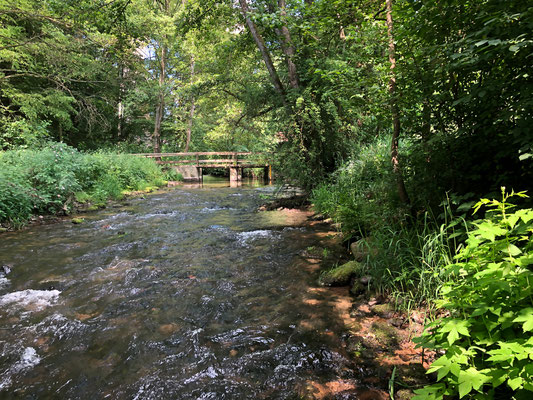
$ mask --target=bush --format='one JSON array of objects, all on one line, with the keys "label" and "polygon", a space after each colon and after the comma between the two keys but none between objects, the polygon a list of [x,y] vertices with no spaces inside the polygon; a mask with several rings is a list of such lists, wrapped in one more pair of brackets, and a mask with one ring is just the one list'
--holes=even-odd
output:
[{"label": "bush", "polygon": [[66,207],[73,199],[73,193],[80,190],[80,185],[76,178],[76,172],[79,167],[79,153],[74,149],[62,143],[54,143],[40,150],[22,150],[6,152],[2,158],[2,164],[18,171],[19,179],[34,192],[33,205],[36,213],[55,213]]},{"label": "bush", "polygon": [[54,213],[61,212],[68,213],[75,200],[81,202],[104,202],[108,199],[120,199],[125,191],[142,190],[150,186],[160,186],[164,184],[163,174],[159,166],[152,160],[128,155],[102,152],[92,153],[83,153],[62,143],[52,143],[39,150],[19,150],[0,153],[0,222],[12,226],[19,226],[29,219],[35,213]]},{"label": "bush", "polygon": [[170,168],[165,171],[164,176],[165,180],[170,181],[182,181],[184,180],[183,175],[179,173],[173,168]]},{"label": "bush", "polygon": [[474,227],[468,234],[466,246],[456,257],[456,262],[446,266],[444,272],[452,278],[443,286],[442,299],[436,304],[448,311],[450,315],[428,325],[422,337],[416,340],[420,346],[434,350],[443,355],[432,364],[428,372],[436,372],[438,383],[417,391],[416,399],[442,399],[449,396],[490,399],[496,396],[517,399],[531,398],[533,390],[533,273],[531,269],[533,262],[533,209],[521,209],[511,212],[514,206],[507,201],[512,196],[526,197],[524,193],[507,195],[502,188],[502,201],[482,199],[475,207],[476,212],[483,206],[488,208],[486,219],[475,222]]},{"label": "bush", "polygon": [[339,168],[333,176],[333,184],[322,184],[313,190],[311,198],[316,210],[331,217],[341,223],[343,232],[348,235],[359,233],[363,236],[392,222],[400,222],[403,218],[405,211],[401,206],[397,196],[395,182],[391,169],[388,142],[384,140],[379,140],[374,143],[359,149],[354,157]]},{"label": "bush", "polygon": [[0,221],[6,222],[10,225],[17,227],[22,225],[32,216],[35,195],[32,189],[26,183],[18,170],[10,166],[5,166],[0,169]]}]

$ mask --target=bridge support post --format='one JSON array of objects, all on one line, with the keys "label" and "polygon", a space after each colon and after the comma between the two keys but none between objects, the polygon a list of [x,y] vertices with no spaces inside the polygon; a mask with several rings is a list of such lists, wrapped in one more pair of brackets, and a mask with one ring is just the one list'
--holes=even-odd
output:
[{"label": "bridge support post", "polygon": [[203,181],[203,169],[201,167],[197,167],[197,170],[198,182],[202,183]]},{"label": "bridge support post", "polygon": [[268,165],[264,170],[265,183],[273,184],[273,179],[272,166],[270,165]]},{"label": "bridge support post", "polygon": [[230,167],[230,182],[237,182],[242,181],[242,168],[238,167]]}]

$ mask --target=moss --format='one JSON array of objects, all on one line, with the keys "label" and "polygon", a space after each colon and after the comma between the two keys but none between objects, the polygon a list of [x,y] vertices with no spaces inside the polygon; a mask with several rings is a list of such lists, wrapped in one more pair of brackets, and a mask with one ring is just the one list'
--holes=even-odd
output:
[{"label": "moss", "polygon": [[347,263],[329,270],[322,273],[319,279],[319,284],[326,286],[344,286],[349,284],[352,277],[356,275],[361,272],[362,268],[361,264],[354,261],[351,261]]},{"label": "moss", "polygon": [[377,321],[372,324],[372,332],[376,338],[376,339],[380,344],[385,346],[390,347],[398,345],[398,336],[395,328],[391,326],[385,322]]},{"label": "moss", "polygon": [[74,224],[81,224],[85,222],[85,219],[83,218],[74,218],[70,221]]},{"label": "moss", "polygon": [[376,314],[384,318],[389,318],[393,315],[394,311],[395,311],[393,306],[389,303],[386,303],[382,304],[378,304],[371,307],[371,311]]}]

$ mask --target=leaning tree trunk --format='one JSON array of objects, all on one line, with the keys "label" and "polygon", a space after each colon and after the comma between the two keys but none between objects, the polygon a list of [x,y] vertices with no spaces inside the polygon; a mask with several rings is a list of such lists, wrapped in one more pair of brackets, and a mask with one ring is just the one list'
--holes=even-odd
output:
[{"label": "leaning tree trunk", "polygon": [[386,0],[386,16],[389,45],[389,59],[391,66],[391,77],[389,83],[390,105],[393,123],[393,132],[390,151],[391,151],[391,159],[393,171],[396,177],[398,194],[401,200],[404,204],[409,205],[410,201],[405,185],[400,165],[398,152],[400,131],[400,121],[396,95],[396,75],[395,71],[396,65],[395,47],[393,30],[392,7],[392,0]]},{"label": "leaning tree trunk", "polygon": [[124,88],[124,66],[121,62],[118,69],[119,77],[118,105],[117,106],[117,137],[119,140],[122,135],[124,115],[124,106],[123,102]]},{"label": "leaning tree trunk", "polygon": [[280,28],[282,40],[282,50],[286,58],[288,68],[289,82],[292,89],[299,89],[299,79],[296,65],[294,62],[295,53],[295,49],[291,39],[291,35],[286,23],[286,0],[278,0],[278,4],[280,9],[280,13],[283,20],[282,28]]},{"label": "leaning tree trunk", "polygon": [[282,84],[278,74],[274,66],[269,52],[262,37],[258,31],[256,25],[251,19],[249,15],[249,10],[247,0],[239,0],[242,12],[245,18],[246,23],[255,42],[261,54],[266,66],[270,76],[272,82],[277,93],[281,96],[283,102],[287,107],[286,97],[285,99],[286,92]]}]

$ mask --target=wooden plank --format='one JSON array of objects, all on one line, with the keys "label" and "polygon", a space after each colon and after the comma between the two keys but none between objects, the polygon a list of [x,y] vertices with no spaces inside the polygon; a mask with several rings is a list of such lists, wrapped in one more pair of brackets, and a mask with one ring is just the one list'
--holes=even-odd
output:
[{"label": "wooden plank", "polygon": [[[220,163],[216,164],[201,164],[201,168],[230,168],[235,166],[233,164],[223,163]],[[238,167],[241,168],[264,168],[270,166],[267,164],[239,164]],[[177,162],[169,161],[156,161],[157,164],[167,164],[165,165],[172,164],[187,165],[187,164]],[[196,165],[193,161],[192,163],[188,165],[192,166],[196,166]]]},{"label": "wooden plank", "polygon": [[258,155],[264,153],[242,152],[189,152],[185,153],[136,153],[131,155],[137,156],[141,156],[149,158],[170,157],[174,157],[193,156],[191,157],[200,156],[218,156],[249,155]]}]

